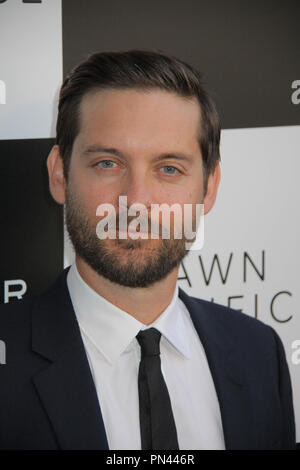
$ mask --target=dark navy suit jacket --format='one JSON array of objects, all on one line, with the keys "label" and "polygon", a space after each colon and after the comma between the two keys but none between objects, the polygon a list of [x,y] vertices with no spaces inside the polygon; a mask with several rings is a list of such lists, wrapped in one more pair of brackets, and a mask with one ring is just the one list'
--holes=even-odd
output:
[{"label": "dark navy suit jacket", "polygon": [[[6,343],[6,364],[0,365],[0,449],[109,449],[100,408],[88,361],[66,283],[67,267],[54,284],[42,295],[6,304],[0,307],[0,339]],[[189,311],[196,330],[205,350],[219,401],[226,449],[295,449],[295,427],[290,378],[282,342],[274,329],[245,314],[223,306],[189,296],[180,288],[179,295]]]}]

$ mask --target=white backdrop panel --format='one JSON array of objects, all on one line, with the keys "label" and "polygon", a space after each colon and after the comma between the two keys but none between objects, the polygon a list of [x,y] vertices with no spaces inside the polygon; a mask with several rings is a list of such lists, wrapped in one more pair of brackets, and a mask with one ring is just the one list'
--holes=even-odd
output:
[{"label": "white backdrop panel", "polygon": [[26,4],[18,0],[10,0],[0,5],[0,34],[1,56],[0,79],[5,85],[5,103],[0,105],[0,139],[28,139],[55,137],[55,126],[57,102],[57,97],[62,78],[62,29],[61,0],[45,0],[41,3],[33,4]]}]

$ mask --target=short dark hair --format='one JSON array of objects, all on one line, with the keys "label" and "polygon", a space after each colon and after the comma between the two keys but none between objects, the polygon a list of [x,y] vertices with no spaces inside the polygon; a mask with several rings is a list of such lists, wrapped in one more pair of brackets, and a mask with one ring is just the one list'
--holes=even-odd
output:
[{"label": "short dark hair", "polygon": [[56,132],[56,142],[60,149],[60,153],[63,161],[65,178],[67,178],[72,150],[74,141],[79,131],[80,120],[79,111],[81,101],[84,95],[91,91],[111,88],[116,89],[159,89],[175,93],[183,97],[196,97],[199,103],[201,111],[201,126],[199,138],[199,143],[202,155],[205,193],[209,174],[214,170],[217,163],[220,159],[219,147],[220,143],[220,120],[214,102],[205,89],[201,74],[191,66],[176,58],[155,50],[128,50],[130,51],[107,52],[94,53],[78,65],[68,74],[63,83],[60,91]]}]

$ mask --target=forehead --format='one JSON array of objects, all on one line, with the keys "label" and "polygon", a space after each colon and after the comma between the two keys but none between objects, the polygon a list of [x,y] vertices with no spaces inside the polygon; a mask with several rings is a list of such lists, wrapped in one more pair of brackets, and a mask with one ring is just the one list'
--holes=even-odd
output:
[{"label": "forehead", "polygon": [[83,137],[89,138],[104,134],[109,138],[117,135],[121,138],[123,133],[128,137],[151,140],[158,139],[162,140],[173,139],[178,140],[183,139],[194,139],[198,140],[201,118],[200,106],[196,98],[186,98],[173,93],[157,89],[144,90],[134,89],[108,89],[92,91],[84,95],[80,104],[79,134]]}]

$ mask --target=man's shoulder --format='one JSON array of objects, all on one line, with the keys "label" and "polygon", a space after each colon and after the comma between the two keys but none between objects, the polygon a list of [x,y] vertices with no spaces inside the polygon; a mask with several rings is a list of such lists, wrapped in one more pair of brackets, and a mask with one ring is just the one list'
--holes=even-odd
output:
[{"label": "man's shoulder", "polygon": [[210,325],[212,329],[217,327],[221,329],[237,343],[250,343],[254,341],[257,346],[260,342],[264,345],[269,340],[274,346],[274,340],[280,341],[276,332],[273,327],[254,317],[240,310],[236,310],[227,306],[217,303],[192,296],[181,290],[181,299],[185,304],[194,320],[197,319]]},{"label": "man's shoulder", "polygon": [[207,314],[215,316],[217,318],[229,320],[239,324],[247,326],[247,327],[251,325],[255,328],[265,327],[267,325],[257,318],[253,317],[246,313],[241,310],[234,309],[225,305],[217,303],[211,301],[190,296],[193,301],[199,304],[203,310],[207,312]]},{"label": "man's shoulder", "polygon": [[31,312],[32,306],[38,297],[37,295],[29,295],[19,300],[15,300],[5,303],[0,304],[0,321],[5,323],[10,320],[12,321],[16,318],[20,317],[20,315],[26,316]]},{"label": "man's shoulder", "polygon": [[7,303],[0,304],[0,338],[5,333],[7,333],[9,337],[11,334],[17,336],[19,332],[23,334],[26,333],[31,326],[33,308],[37,312],[46,305],[50,305],[55,308],[55,302],[60,298],[62,290],[66,295],[66,285],[65,281],[67,272],[65,268],[59,275],[48,287],[38,294],[27,294],[24,298],[17,300],[13,300]]},{"label": "man's shoulder", "polygon": [[13,335],[17,337],[19,331],[25,332],[30,327],[31,319],[31,313],[33,304],[37,296],[28,296],[23,299],[17,300],[12,301],[8,303],[0,304],[0,340],[4,335],[5,337]]}]

